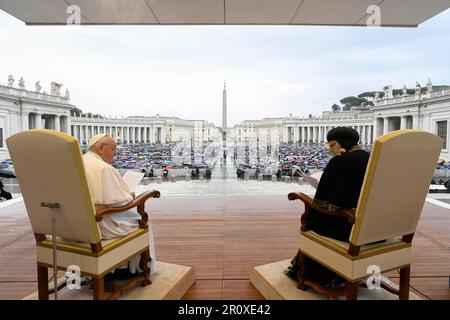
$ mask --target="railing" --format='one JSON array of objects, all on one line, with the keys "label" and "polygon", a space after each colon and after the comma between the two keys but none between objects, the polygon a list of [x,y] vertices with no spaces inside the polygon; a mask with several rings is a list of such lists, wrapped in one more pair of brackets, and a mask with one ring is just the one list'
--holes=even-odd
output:
[{"label": "railing", "polygon": [[397,97],[375,101],[374,100],[375,107],[380,106],[389,105],[408,102],[419,101],[424,99],[428,99],[433,98],[446,96],[450,95],[450,90],[442,90],[438,91],[433,91],[429,93],[425,93],[418,95],[410,95]]},{"label": "railing", "polygon": [[0,84],[0,93],[3,93],[19,97],[23,97],[25,98],[41,100],[45,101],[62,103],[63,104],[69,104],[69,99],[65,97],[61,96],[57,96],[41,93],[34,92],[26,90],[13,87],[5,86]]},{"label": "railing", "polygon": [[88,123],[90,124],[101,123],[104,125],[108,123],[117,124],[117,123],[124,124],[142,124],[146,125],[150,123],[152,124],[156,124],[165,125],[166,121],[165,120],[157,119],[151,119],[153,118],[138,120],[134,119],[120,118],[98,118],[80,117],[72,116],[71,119],[71,123],[74,124],[81,124]]},{"label": "railing", "polygon": [[287,118],[286,123],[296,123],[300,122],[305,123],[324,122],[337,121],[345,122],[343,121],[353,121],[351,122],[358,121],[362,122],[365,121],[372,121],[374,117],[362,117],[354,116],[356,117],[340,118],[339,117],[333,118],[327,118],[297,119],[288,119]]}]

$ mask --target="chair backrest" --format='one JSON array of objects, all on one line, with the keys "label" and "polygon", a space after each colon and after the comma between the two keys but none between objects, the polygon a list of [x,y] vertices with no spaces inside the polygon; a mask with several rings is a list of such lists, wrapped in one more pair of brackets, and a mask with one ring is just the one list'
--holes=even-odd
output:
[{"label": "chair backrest", "polygon": [[375,140],[372,149],[356,211],[356,219],[349,241],[355,245],[361,245],[389,238],[411,234],[415,232],[439,155],[441,150],[443,141],[440,137],[428,132],[416,130],[397,130],[382,136]]},{"label": "chair backrest", "polygon": [[57,211],[57,219],[56,235],[62,237],[73,240],[94,243],[100,242],[100,233],[95,218],[95,209],[89,192],[80,150],[78,142],[75,138],[63,133],[54,130],[38,129],[20,132],[10,137],[6,141],[11,157],[33,231],[39,234],[52,234],[52,227],[50,209],[41,206],[41,202],[59,203],[60,207]]}]

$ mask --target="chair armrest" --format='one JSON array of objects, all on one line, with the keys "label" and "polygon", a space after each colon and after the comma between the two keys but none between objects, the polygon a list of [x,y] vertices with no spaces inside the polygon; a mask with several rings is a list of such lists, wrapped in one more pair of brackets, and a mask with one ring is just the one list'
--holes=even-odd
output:
[{"label": "chair armrest", "polygon": [[101,221],[105,215],[121,212],[123,212],[132,208],[137,207],[137,210],[140,215],[142,219],[138,221],[140,227],[146,229],[148,220],[148,215],[145,211],[145,202],[150,198],[160,198],[160,192],[156,190],[151,190],[153,191],[148,191],[144,192],[124,206],[118,207],[110,207],[104,208],[96,207],[96,221]]},{"label": "chair armrest", "polygon": [[298,199],[302,201],[305,205],[305,212],[306,214],[309,208],[310,208],[321,213],[332,215],[342,216],[346,218],[347,218],[348,222],[352,224],[356,223],[355,222],[355,210],[353,209],[342,209],[338,211],[330,211],[327,209],[313,204],[313,199],[309,196],[303,193],[294,193],[294,192],[288,194],[288,199],[292,201],[292,200],[296,200]]}]

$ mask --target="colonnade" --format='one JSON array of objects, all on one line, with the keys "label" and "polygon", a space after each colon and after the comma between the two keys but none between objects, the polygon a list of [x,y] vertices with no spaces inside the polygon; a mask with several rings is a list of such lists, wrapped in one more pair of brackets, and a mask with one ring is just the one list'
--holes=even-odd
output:
[{"label": "colonnade", "polygon": [[[341,125],[318,125],[292,126],[286,125],[284,128],[283,141],[293,143],[323,143],[327,141],[326,138],[329,131],[334,128]],[[374,139],[374,125],[342,125],[353,128],[359,132],[361,144],[372,144]]]}]

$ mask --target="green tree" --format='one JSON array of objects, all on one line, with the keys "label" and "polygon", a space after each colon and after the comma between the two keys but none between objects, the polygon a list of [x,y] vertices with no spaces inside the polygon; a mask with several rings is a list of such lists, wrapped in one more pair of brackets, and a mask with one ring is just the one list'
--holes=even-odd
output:
[{"label": "green tree", "polygon": [[344,111],[348,111],[353,106],[359,105],[359,98],[352,96],[348,96],[350,97],[346,97],[340,100],[340,102],[343,106],[342,110]]},{"label": "green tree", "polygon": [[341,111],[342,108],[340,108],[342,107],[336,104],[333,104],[331,108],[333,112],[337,112]]},{"label": "green tree", "polygon": [[374,98],[377,91],[373,91],[369,92],[365,92],[358,95],[358,98],[365,98],[370,97]]},{"label": "green tree", "polygon": [[82,110],[76,107],[72,107],[70,111],[71,116],[76,116],[78,117],[83,113]]}]

